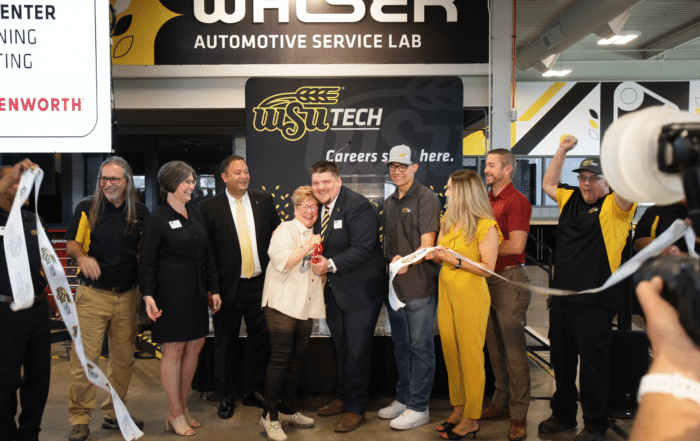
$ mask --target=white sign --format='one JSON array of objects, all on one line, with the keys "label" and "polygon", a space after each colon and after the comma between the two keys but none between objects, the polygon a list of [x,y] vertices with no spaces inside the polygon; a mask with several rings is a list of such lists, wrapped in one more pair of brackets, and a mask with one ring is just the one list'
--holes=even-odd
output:
[{"label": "white sign", "polygon": [[0,3],[0,152],[36,153],[59,152],[109,152],[111,148],[109,2],[100,0],[52,0],[43,4],[36,0],[12,0]]}]

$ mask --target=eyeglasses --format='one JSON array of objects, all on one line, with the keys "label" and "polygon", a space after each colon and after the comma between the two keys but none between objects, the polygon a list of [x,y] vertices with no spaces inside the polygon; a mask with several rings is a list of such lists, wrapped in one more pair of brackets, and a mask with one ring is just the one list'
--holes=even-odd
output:
[{"label": "eyeglasses", "polygon": [[114,185],[119,184],[123,178],[121,177],[100,177],[99,180],[101,184],[105,184],[109,182],[110,183]]},{"label": "eyeglasses", "polygon": [[587,181],[594,185],[604,178],[602,175],[596,175],[588,177],[582,175],[578,175],[578,180],[580,183],[584,183]]},{"label": "eyeglasses", "polygon": [[299,207],[300,210],[305,211],[318,212],[320,206],[316,205],[298,204],[297,207]]},{"label": "eyeglasses", "polygon": [[394,172],[397,170],[401,172],[405,172],[407,170],[408,166],[409,165],[403,164],[390,164],[389,163],[388,168],[390,172]]}]

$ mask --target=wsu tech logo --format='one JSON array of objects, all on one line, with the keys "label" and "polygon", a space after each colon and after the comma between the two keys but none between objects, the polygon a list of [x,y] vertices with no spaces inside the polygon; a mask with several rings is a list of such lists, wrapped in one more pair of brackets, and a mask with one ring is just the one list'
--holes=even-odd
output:
[{"label": "wsu tech logo", "polygon": [[341,87],[333,86],[302,86],[295,91],[273,95],[265,99],[253,109],[253,129],[259,132],[269,131],[270,132],[279,131],[282,137],[288,141],[297,141],[303,138],[307,132],[334,130],[379,130],[383,109],[379,108],[330,108],[337,103]]}]

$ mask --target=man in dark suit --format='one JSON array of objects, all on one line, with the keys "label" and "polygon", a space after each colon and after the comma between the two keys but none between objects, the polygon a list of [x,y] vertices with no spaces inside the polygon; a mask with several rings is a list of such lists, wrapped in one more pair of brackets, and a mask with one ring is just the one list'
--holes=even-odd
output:
[{"label": "man in dark suit", "polygon": [[243,157],[232,155],[225,159],[220,166],[221,175],[227,190],[201,203],[199,209],[204,218],[208,236],[213,250],[218,270],[222,303],[220,312],[214,316],[215,341],[215,381],[223,398],[218,410],[218,417],[226,419],[233,415],[236,382],[235,363],[236,348],[242,318],[245,318],[247,337],[247,362],[243,392],[243,405],[265,407],[262,395],[264,374],[269,352],[269,338],[264,316],[261,307],[263,284],[269,259],[267,251],[272,233],[281,222],[270,193],[247,189],[250,179],[248,168]]},{"label": "man in dark suit", "polygon": [[321,161],[311,166],[312,186],[315,196],[323,206],[315,227],[315,233],[321,234],[323,242],[323,256],[313,266],[313,271],[318,275],[328,274],[325,290],[326,316],[336,354],[338,382],[335,399],[317,410],[320,415],[333,415],[346,411],[335,428],[335,432],[349,432],[358,428],[363,421],[368,399],[367,388],[369,382],[373,335],[387,287],[384,278],[385,265],[378,238],[378,217],[370,203],[365,197],[343,186],[336,163]]}]

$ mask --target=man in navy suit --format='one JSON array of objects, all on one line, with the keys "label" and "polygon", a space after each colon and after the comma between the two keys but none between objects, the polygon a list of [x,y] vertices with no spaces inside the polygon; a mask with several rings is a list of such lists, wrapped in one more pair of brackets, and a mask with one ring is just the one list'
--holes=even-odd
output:
[{"label": "man in navy suit", "polygon": [[385,265],[378,238],[378,217],[369,201],[363,196],[343,186],[336,163],[321,161],[311,166],[312,187],[316,197],[323,206],[315,227],[315,233],[321,234],[323,242],[323,254],[318,263],[313,264],[313,271],[320,276],[326,273],[327,281],[325,289],[326,317],[336,354],[338,384],[334,400],[318,409],[318,415],[332,415],[345,412],[335,428],[335,432],[351,432],[362,424],[368,400],[367,387],[369,382],[373,336],[387,285],[384,279]]},{"label": "man in navy suit", "polygon": [[243,392],[243,404],[264,407],[262,395],[265,368],[269,354],[269,338],[264,316],[261,308],[263,284],[269,260],[267,251],[272,233],[281,222],[270,193],[247,189],[250,179],[248,167],[242,157],[233,155],[225,159],[220,166],[221,176],[226,186],[226,191],[202,202],[199,209],[204,218],[208,236],[214,253],[220,280],[221,310],[214,317],[215,341],[215,380],[223,399],[218,410],[218,417],[226,419],[233,415],[236,382],[235,363],[236,346],[242,319],[245,318],[247,337],[247,362]]}]

